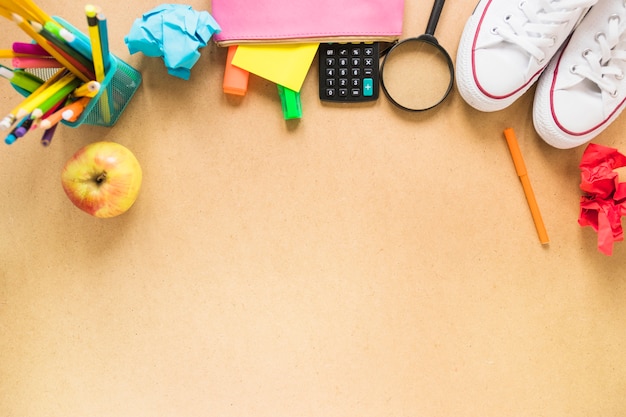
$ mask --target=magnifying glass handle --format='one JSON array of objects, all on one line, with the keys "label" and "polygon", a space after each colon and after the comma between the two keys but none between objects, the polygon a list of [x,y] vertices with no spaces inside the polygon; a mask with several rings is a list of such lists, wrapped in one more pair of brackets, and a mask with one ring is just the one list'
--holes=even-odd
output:
[{"label": "magnifying glass handle", "polygon": [[444,4],[445,0],[435,0],[428,22],[425,34],[434,35],[436,27],[438,23]]}]

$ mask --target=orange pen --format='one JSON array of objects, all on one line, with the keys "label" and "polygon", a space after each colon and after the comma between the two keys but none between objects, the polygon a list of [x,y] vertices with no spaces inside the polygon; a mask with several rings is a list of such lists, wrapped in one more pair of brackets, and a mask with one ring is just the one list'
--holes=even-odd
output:
[{"label": "orange pen", "polygon": [[512,128],[508,128],[504,130],[504,135],[508,145],[518,177],[519,176],[531,213],[541,244],[548,244],[549,240],[547,232],[537,203],[530,181],[528,177],[526,168],[516,136]]}]

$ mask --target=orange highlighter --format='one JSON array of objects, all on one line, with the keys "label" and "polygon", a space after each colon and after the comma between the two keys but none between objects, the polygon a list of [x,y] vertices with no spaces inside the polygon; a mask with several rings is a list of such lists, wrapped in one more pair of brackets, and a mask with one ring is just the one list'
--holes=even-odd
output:
[{"label": "orange highlighter", "polygon": [[232,65],[232,61],[238,45],[233,45],[228,47],[227,57],[223,82],[223,89],[224,93],[241,96],[246,94],[248,86],[249,72],[241,68]]}]

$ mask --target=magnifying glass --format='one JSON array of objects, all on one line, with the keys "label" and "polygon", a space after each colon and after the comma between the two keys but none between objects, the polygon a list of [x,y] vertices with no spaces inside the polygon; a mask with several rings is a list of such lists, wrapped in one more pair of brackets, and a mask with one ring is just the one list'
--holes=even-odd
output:
[{"label": "magnifying glass", "polygon": [[382,63],[380,71],[381,86],[385,94],[391,102],[401,109],[414,112],[428,110],[443,102],[451,90],[454,82],[454,68],[452,60],[447,52],[438,42],[434,34],[445,0],[435,0],[427,25],[426,33],[420,36],[406,39],[397,43],[389,49]]}]

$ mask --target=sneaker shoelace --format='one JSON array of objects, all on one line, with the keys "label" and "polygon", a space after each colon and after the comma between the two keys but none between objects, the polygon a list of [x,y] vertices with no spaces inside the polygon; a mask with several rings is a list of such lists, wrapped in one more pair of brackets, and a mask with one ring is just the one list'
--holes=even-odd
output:
[{"label": "sneaker shoelace", "polygon": [[524,16],[510,14],[503,17],[506,25],[494,27],[491,32],[500,36],[503,40],[516,45],[533,57],[541,64],[545,61],[546,57],[545,49],[555,46],[561,27],[574,19],[580,19],[580,11],[595,4],[597,0],[523,0],[518,4]]},{"label": "sneaker shoelace", "polygon": [[623,61],[626,61],[626,45],[622,37],[625,32],[626,25],[620,25],[621,20],[618,15],[611,15],[608,20],[608,24],[606,32],[601,32],[596,34],[595,38],[599,46],[599,51],[595,51],[588,49],[582,53],[587,65],[576,65],[571,68],[572,72],[594,83],[602,90],[615,97],[618,91],[617,84],[624,78],[624,72],[622,68]]}]

